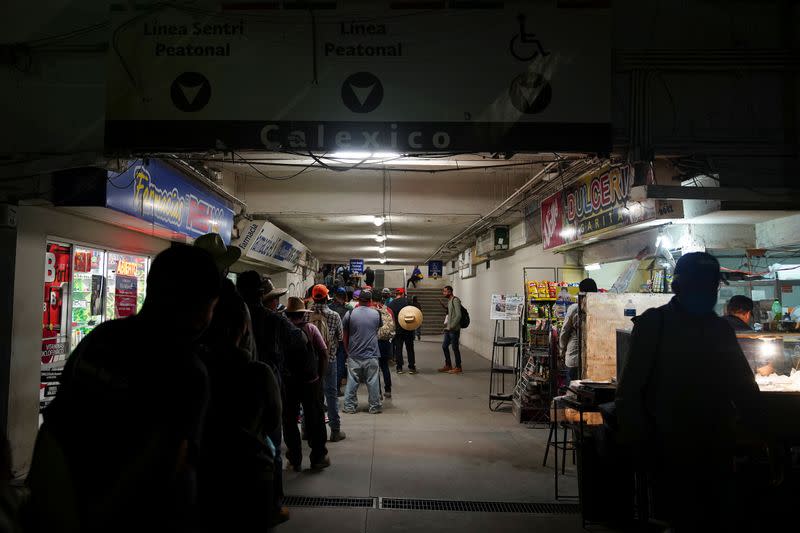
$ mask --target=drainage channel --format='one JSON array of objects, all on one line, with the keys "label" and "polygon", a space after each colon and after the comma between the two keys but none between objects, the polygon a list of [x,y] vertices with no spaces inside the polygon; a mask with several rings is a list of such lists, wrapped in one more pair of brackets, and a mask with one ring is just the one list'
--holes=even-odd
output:
[{"label": "drainage channel", "polygon": [[579,504],[564,503],[493,502],[489,501],[441,500],[375,497],[313,497],[287,496],[284,500],[285,505],[292,507],[338,508],[368,508],[386,510],[407,510],[498,513],[568,515],[579,514],[580,508]]}]

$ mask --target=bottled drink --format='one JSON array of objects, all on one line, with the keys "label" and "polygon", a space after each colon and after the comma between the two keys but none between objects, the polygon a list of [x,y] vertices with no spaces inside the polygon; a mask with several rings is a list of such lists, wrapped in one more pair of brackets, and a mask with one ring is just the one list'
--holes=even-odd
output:
[{"label": "bottled drink", "polygon": [[633,299],[629,299],[625,306],[624,311],[624,315],[625,317],[629,317],[631,318],[636,317],[637,313],[636,308],[632,300]]},{"label": "bottled drink", "polygon": [[782,317],[782,308],[780,302],[776,299],[773,303],[771,309],[774,321],[780,321]]}]

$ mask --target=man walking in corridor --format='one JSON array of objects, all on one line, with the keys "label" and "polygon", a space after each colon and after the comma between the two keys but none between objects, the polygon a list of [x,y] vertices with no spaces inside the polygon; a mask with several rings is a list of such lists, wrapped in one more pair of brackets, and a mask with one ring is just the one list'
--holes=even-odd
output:
[{"label": "man walking in corridor", "polygon": [[[448,285],[443,288],[442,295],[448,299],[447,310],[448,313],[446,319],[443,343],[442,345],[445,359],[445,366],[437,370],[440,372],[446,372],[452,374],[458,374],[462,373],[462,364],[459,344],[462,314],[461,300],[453,295],[453,287]],[[455,366],[452,365],[449,347],[452,345],[455,358]]]}]

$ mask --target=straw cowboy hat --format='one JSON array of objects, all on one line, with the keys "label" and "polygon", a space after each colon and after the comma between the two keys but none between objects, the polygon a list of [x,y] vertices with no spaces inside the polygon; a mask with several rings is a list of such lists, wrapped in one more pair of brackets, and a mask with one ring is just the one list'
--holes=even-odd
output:
[{"label": "straw cowboy hat", "polygon": [[289,297],[287,303],[285,310],[286,313],[310,313],[313,312],[305,307],[305,302],[301,298],[295,297]]},{"label": "straw cowboy hat", "polygon": [[241,256],[241,249],[235,246],[226,246],[221,236],[217,233],[209,233],[200,236],[193,242],[194,246],[201,248],[209,252],[212,256],[219,270],[221,271],[233,265]]},{"label": "straw cowboy hat", "polygon": [[408,305],[401,309],[398,316],[398,323],[404,330],[413,331],[417,329],[422,325],[423,319],[422,311],[414,306]]},{"label": "straw cowboy hat", "polygon": [[289,290],[285,288],[275,288],[271,278],[265,276],[262,279],[262,298],[269,299],[267,298],[279,297],[285,295]]}]

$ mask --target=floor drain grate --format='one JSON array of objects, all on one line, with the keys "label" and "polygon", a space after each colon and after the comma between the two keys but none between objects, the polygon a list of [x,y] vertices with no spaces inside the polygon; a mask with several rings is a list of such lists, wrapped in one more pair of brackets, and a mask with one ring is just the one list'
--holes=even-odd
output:
[{"label": "floor drain grate", "polygon": [[379,509],[405,510],[451,511],[462,512],[503,513],[559,514],[577,514],[581,511],[578,504],[553,503],[494,502],[469,501],[435,500],[393,498],[379,498]]},{"label": "floor drain grate", "polygon": [[347,508],[376,508],[376,498],[368,497],[314,497],[292,496],[286,496],[284,499],[284,505],[292,507],[321,507],[330,508],[334,507]]}]

